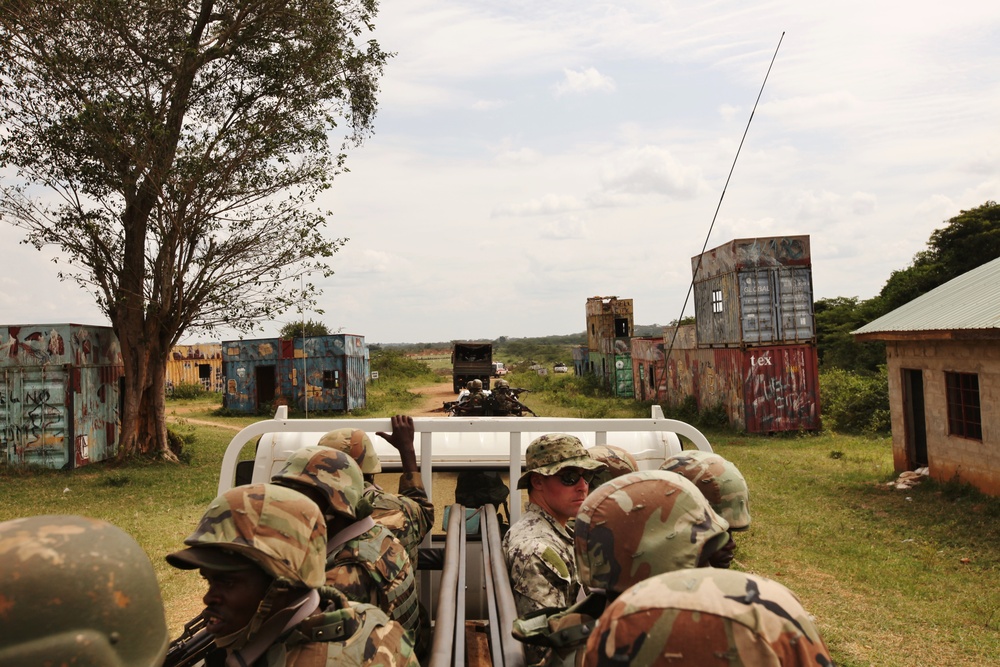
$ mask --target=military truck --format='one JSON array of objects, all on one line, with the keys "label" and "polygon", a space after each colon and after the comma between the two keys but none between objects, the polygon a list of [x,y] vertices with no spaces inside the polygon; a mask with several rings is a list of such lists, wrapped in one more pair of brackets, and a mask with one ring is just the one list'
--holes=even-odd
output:
[{"label": "military truck", "polygon": [[455,393],[460,393],[468,381],[476,379],[482,380],[484,389],[489,389],[493,369],[492,358],[492,344],[476,342],[454,342],[451,358],[453,369],[453,386]]},{"label": "military truck", "polygon": [[[689,424],[664,418],[659,406],[653,406],[650,419],[606,419],[470,417],[415,418],[416,451],[423,483],[436,507],[435,531],[421,545],[417,570],[421,602],[433,618],[433,642],[428,667],[524,667],[523,647],[509,632],[517,615],[501,546],[503,520],[513,523],[521,516],[525,496],[515,489],[510,495],[505,518],[494,504],[466,508],[450,496],[455,474],[485,472],[499,474],[503,482],[520,478],[528,444],[544,433],[561,432],[578,436],[587,448],[599,444],[616,444],[633,454],[641,470],[658,469],[666,457],[681,451],[680,434],[701,450],[713,450],[702,433]],[[402,470],[398,452],[375,433],[391,430],[390,419],[288,419],[287,407],[281,406],[273,418],[250,425],[234,436],[225,453],[217,489],[220,494],[239,483],[266,482],[279,471],[291,453],[304,446],[315,445],[325,432],[346,427],[362,429],[368,434],[382,462],[379,484],[393,492],[396,482],[382,477]],[[243,452],[248,444],[256,441],[256,451]]]}]

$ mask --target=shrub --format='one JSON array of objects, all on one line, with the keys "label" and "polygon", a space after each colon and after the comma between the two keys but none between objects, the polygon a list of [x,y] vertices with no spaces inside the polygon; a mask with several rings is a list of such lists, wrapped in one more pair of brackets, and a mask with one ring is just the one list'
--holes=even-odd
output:
[{"label": "shrub", "polygon": [[876,375],[868,375],[836,368],[823,371],[820,375],[820,389],[824,421],[827,428],[835,431],[849,433],[883,434],[890,430],[890,420],[887,370],[883,364]]},{"label": "shrub", "polygon": [[204,387],[199,383],[182,383],[173,386],[172,391],[168,392],[168,397],[174,399],[190,399],[197,398],[206,393]]},{"label": "shrub", "polygon": [[414,378],[433,375],[433,372],[427,363],[409,357],[397,350],[380,348],[382,349],[371,350],[370,363],[371,370],[378,372],[381,377],[390,378]]}]

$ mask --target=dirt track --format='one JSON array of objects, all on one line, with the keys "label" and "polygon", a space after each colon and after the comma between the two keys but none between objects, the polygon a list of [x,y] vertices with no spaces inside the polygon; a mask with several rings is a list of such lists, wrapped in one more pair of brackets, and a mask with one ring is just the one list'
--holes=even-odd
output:
[{"label": "dirt track", "polygon": [[457,395],[452,391],[452,386],[450,382],[441,382],[430,385],[415,388],[410,390],[413,393],[421,395],[423,398],[419,406],[410,413],[410,416],[447,416],[442,407],[444,402],[456,400]]}]

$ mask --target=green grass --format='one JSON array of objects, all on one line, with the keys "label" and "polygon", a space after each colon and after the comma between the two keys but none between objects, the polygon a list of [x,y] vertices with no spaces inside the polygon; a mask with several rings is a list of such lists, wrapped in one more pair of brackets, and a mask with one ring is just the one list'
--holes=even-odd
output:
[{"label": "green grass", "polygon": [[[737,536],[737,568],[775,578],[796,592],[816,619],[837,663],[846,666],[907,667],[914,664],[949,666],[990,664],[1000,652],[1000,499],[988,499],[959,486],[926,482],[906,492],[885,486],[893,477],[890,439],[828,434],[769,437],[705,431],[714,448],[738,465],[751,487],[752,530]],[[150,555],[159,577],[173,633],[200,608],[201,585],[196,575],[167,567],[162,556],[180,547],[215,494],[222,454],[234,431],[259,417],[213,417],[217,399],[203,398],[168,403],[167,411],[179,422],[172,427],[188,440],[189,465],[138,462],[120,466],[93,465],[74,471],[0,469],[0,520],[44,513],[73,513],[106,519],[131,533]],[[634,403],[630,413],[616,401],[589,396],[571,375],[542,378],[513,376],[511,385],[537,388],[524,401],[545,416],[647,416],[649,407]],[[385,392],[382,417],[405,410],[407,387],[405,383]],[[198,425],[199,420],[218,422],[220,427]]]}]

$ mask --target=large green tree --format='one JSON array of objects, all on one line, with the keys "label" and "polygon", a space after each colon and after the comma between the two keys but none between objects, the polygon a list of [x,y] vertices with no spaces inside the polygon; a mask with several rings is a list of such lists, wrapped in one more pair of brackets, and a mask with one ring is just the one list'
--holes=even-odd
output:
[{"label": "large green tree", "polygon": [[326,213],[316,208],[315,199],[341,168],[346,146],[358,143],[372,130],[379,79],[387,57],[375,40],[366,40],[378,8],[375,0],[0,0],[0,167],[14,168],[2,187],[0,216],[27,231],[27,240],[40,248],[50,244],[62,250],[66,268],[61,273],[90,291],[111,322],[121,344],[126,378],[119,456],[158,451],[169,456],[164,417],[164,383],[166,355],[187,329],[212,331],[223,325],[246,330],[294,305],[313,302],[315,288],[291,289],[307,271],[329,272],[327,260],[344,241],[325,235]]}]

